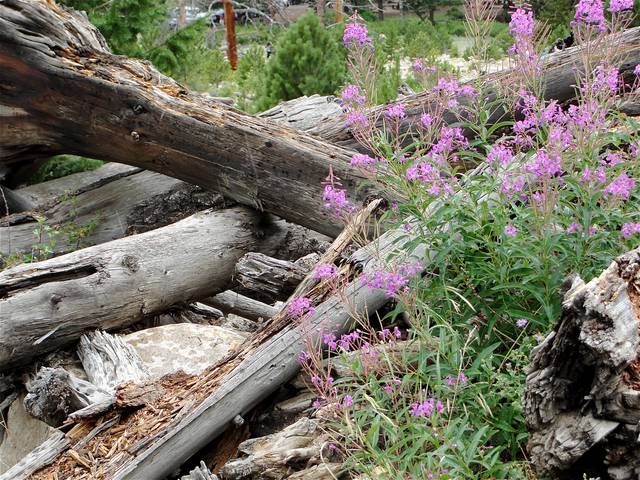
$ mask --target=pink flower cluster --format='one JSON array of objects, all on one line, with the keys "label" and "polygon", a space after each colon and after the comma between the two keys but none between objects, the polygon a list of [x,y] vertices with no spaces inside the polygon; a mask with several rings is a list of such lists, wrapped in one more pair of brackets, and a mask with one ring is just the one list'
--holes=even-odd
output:
[{"label": "pink flower cluster", "polygon": [[449,78],[441,77],[433,88],[432,90],[441,97],[443,97],[443,103],[446,103],[449,108],[454,108],[458,106],[458,97],[473,97],[477,95],[477,93],[473,86],[469,85],[459,85],[455,78]]},{"label": "pink flower cluster", "polygon": [[348,23],[345,28],[343,36],[343,43],[345,47],[359,47],[367,45],[371,45],[371,39],[368,35],[368,30],[366,25],[358,23]]},{"label": "pink flower cluster", "polygon": [[543,150],[536,151],[536,153],[532,161],[526,164],[524,168],[528,172],[533,173],[536,177],[549,179],[554,177],[561,172],[561,159],[560,155],[554,152],[549,154]]},{"label": "pink flower cluster", "polygon": [[628,200],[631,193],[635,186],[635,180],[623,172],[610,183],[604,190],[606,194],[619,198],[625,201]]},{"label": "pink flower cluster", "polygon": [[446,381],[447,385],[451,387],[457,385],[461,385],[463,386],[467,384],[468,380],[468,379],[463,371],[456,377],[452,377],[454,376],[449,375],[446,377]]},{"label": "pink flower cluster", "polygon": [[335,278],[337,275],[337,268],[335,265],[327,263],[321,263],[315,268],[314,278],[318,280],[326,280]]},{"label": "pink flower cluster", "polygon": [[508,147],[502,144],[498,144],[491,147],[487,155],[486,159],[489,164],[498,164],[502,166],[506,166],[510,163],[513,158],[513,151]]},{"label": "pink flower cluster", "polygon": [[348,352],[358,347],[358,343],[360,339],[360,330],[356,330],[348,334],[342,334],[339,340],[334,334],[324,334],[322,337],[323,343],[326,344],[329,350],[335,351],[339,348],[343,350],[344,352]]},{"label": "pink flower cluster", "polygon": [[574,26],[583,24],[596,26],[598,30],[602,31],[606,30],[606,20],[604,14],[604,8],[602,0],[580,0],[576,6],[575,21],[571,23]]},{"label": "pink flower cluster", "polygon": [[534,36],[534,29],[535,25],[532,11],[521,8],[517,8],[512,14],[509,26],[510,34],[515,37],[516,43],[526,41]]},{"label": "pink flower cluster", "polygon": [[627,239],[636,234],[640,233],[640,223],[624,223],[621,229],[621,234],[624,239]]},{"label": "pink flower cluster", "polygon": [[428,186],[428,193],[435,196],[440,194],[443,192],[449,195],[454,193],[453,189],[446,179],[441,177],[439,169],[427,162],[420,162],[408,168],[405,175],[408,180],[413,181],[417,180],[426,186]]},{"label": "pink flower cluster", "polygon": [[395,120],[399,120],[404,119],[406,115],[404,105],[399,103],[388,106],[385,112],[385,117],[389,119]]},{"label": "pink flower cluster", "polygon": [[296,318],[301,318],[308,314],[315,315],[315,310],[310,299],[305,297],[299,297],[292,300],[288,306],[288,313],[291,317]]},{"label": "pink flower cluster", "polygon": [[599,65],[595,70],[595,77],[593,85],[595,92],[605,95],[614,95],[618,92],[619,78],[619,72],[615,67]]},{"label": "pink flower cluster", "polygon": [[365,102],[365,96],[361,92],[358,86],[351,84],[345,86],[341,93],[341,105],[350,109],[357,105],[363,105]]},{"label": "pink flower cluster", "polygon": [[431,418],[435,412],[441,413],[444,409],[444,405],[441,401],[431,398],[421,403],[412,403],[410,412],[411,416],[418,417],[422,417]]},{"label": "pink flower cluster", "polygon": [[408,291],[408,283],[411,277],[416,276],[422,269],[421,263],[403,264],[396,272],[381,270],[375,272],[371,275],[366,273],[363,277],[365,283],[369,288],[381,289],[385,291],[385,295],[392,298],[397,297],[398,293]]},{"label": "pink flower cluster", "polygon": [[634,0],[611,0],[608,10],[613,13],[618,13],[623,11],[632,9],[634,5]]},{"label": "pink flower cluster", "polygon": [[369,167],[377,163],[377,159],[371,157],[365,154],[353,154],[351,161],[351,166],[364,168]]},{"label": "pink flower cluster", "polygon": [[333,209],[336,216],[343,216],[344,214],[352,212],[354,209],[353,205],[347,200],[346,191],[342,189],[339,189],[330,184],[326,184],[324,189],[323,198],[325,208],[329,209]]}]

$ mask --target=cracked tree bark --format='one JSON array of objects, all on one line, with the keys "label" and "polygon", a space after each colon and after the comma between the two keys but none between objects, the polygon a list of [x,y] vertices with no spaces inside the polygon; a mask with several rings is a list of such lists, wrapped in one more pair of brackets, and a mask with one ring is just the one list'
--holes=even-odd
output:
[{"label": "cracked tree bark", "polygon": [[335,237],[342,226],[323,206],[323,182],[331,169],[354,199],[365,199],[371,192],[362,187],[364,178],[349,166],[350,152],[278,123],[254,117],[191,92],[157,72],[149,63],[110,54],[98,31],[79,13],[66,10],[49,1],[6,0],[0,3],[0,104],[3,108],[0,162],[11,165],[48,155],[69,153],[138,166],[214,190],[241,203],[272,213],[298,224]]},{"label": "cracked tree bark", "polygon": [[0,272],[0,371],[27,362],[33,358],[79,338],[82,333],[95,328],[111,329],[132,324],[147,315],[158,313],[177,303],[205,298],[225,289],[230,282],[237,260],[249,251],[272,253],[279,249],[288,232],[277,224],[261,225],[262,215],[243,206],[221,211],[199,213],[172,225],[145,233],[110,242],[37,263],[25,264]]},{"label": "cracked tree bark", "polygon": [[579,277],[570,278],[565,284],[562,316],[552,332],[534,351],[528,373],[524,398],[525,417],[531,433],[528,448],[534,465],[543,478],[568,479],[599,476],[618,480],[637,479],[640,475],[640,459],[637,454],[638,423],[640,419],[640,341],[638,333],[638,323],[640,319],[640,249],[636,249],[618,258],[598,277],[585,284]]}]

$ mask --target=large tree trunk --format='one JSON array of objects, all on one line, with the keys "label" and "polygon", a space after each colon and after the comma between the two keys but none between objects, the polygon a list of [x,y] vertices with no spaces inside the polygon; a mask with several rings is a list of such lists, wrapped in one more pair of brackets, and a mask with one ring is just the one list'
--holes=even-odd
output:
[{"label": "large tree trunk", "polygon": [[202,96],[190,93],[170,79],[158,73],[149,63],[110,54],[98,32],[80,14],[68,11],[49,1],[6,0],[0,4],[0,103],[9,113],[1,118],[12,127],[4,129],[0,144],[0,163],[13,163],[60,153],[69,153],[129,164],[156,171],[217,191],[244,204],[274,213],[288,220],[334,236],[341,231],[341,224],[323,206],[323,182],[331,169],[354,198],[364,198],[369,193],[357,187],[363,178],[349,166],[350,153],[288,127],[256,118]]},{"label": "large tree trunk", "polygon": [[534,350],[527,378],[524,400],[525,417],[531,433],[528,447],[532,463],[544,478],[565,479],[581,478],[584,472],[589,477],[612,478],[617,480],[636,479],[640,477],[640,459],[638,455],[637,428],[640,417],[640,339],[638,333],[640,314],[640,248],[619,257],[598,277],[586,284],[578,277],[569,279],[565,286],[562,316],[552,333]]},{"label": "large tree trunk", "polygon": [[260,226],[261,214],[245,208],[237,207],[217,212],[203,212],[161,229],[99,245],[41,262],[22,265],[0,272],[0,370],[27,362],[34,357],[76,340],[86,331],[97,328],[108,329],[131,324],[150,314],[158,313],[177,303],[205,298],[225,289],[230,282],[236,261],[248,251],[260,250],[270,253],[277,249],[288,233],[276,225]]}]

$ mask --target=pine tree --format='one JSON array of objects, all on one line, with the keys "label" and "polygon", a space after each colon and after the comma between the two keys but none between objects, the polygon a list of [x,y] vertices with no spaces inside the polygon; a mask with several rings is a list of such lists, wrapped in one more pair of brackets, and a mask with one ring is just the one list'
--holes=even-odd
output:
[{"label": "pine tree", "polygon": [[310,13],[300,18],[280,39],[276,46],[274,54],[267,67],[263,90],[257,101],[257,108],[262,111],[282,101],[297,98],[304,95],[319,94],[325,95],[335,93],[344,81],[346,73],[344,54],[335,39],[320,22],[316,14]]}]

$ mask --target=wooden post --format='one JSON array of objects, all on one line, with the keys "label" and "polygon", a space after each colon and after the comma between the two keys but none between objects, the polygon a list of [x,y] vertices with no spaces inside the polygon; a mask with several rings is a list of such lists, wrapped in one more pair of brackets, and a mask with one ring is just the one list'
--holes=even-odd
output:
[{"label": "wooden post", "polygon": [[224,19],[226,28],[228,48],[228,59],[232,70],[236,70],[237,66],[237,50],[236,46],[235,23],[235,19],[233,6],[230,0],[224,0]]},{"label": "wooden post", "polygon": [[342,0],[335,0],[335,9],[336,23],[342,23],[343,21],[343,4]]}]

